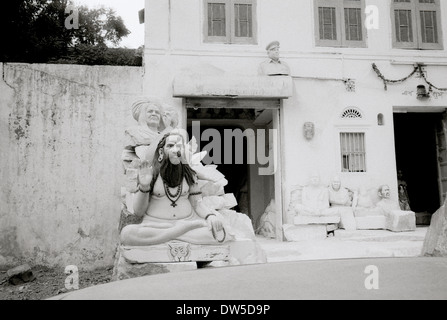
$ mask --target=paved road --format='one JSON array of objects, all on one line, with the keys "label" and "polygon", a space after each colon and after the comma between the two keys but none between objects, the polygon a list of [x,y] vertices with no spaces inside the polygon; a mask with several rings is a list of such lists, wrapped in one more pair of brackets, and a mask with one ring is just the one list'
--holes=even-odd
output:
[{"label": "paved road", "polygon": [[[320,300],[361,300],[390,299],[447,300],[447,258],[418,258],[393,258],[304,261],[271,263],[259,265],[237,266],[217,268],[210,268],[184,272],[157,275],[121,281],[68,293],[52,299],[79,300],[272,300],[299,300],[303,299]],[[372,274],[366,274],[365,269],[369,266],[376,266],[378,271],[378,289],[366,290],[365,281],[371,284]]]}]

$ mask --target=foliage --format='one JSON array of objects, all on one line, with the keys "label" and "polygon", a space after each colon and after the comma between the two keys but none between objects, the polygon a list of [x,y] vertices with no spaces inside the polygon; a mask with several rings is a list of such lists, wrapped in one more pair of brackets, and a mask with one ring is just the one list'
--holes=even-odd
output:
[{"label": "foliage", "polygon": [[71,12],[66,12],[67,6],[73,5],[71,0],[16,0],[8,2],[11,8],[0,21],[3,30],[6,30],[3,44],[0,48],[0,62],[55,63],[98,64],[123,65],[141,65],[142,58],[139,50],[119,48],[109,48],[108,45],[117,46],[123,38],[127,36],[130,32],[126,27],[121,17],[117,16],[113,9],[103,7],[91,9],[85,6],[77,7],[79,20],[79,28],[66,29],[65,23]]}]

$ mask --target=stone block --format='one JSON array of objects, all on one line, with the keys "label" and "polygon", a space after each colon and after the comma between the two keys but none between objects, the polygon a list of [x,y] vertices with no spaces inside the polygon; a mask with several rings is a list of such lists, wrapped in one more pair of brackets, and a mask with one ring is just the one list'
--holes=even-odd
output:
[{"label": "stone block", "polygon": [[399,232],[412,231],[416,230],[416,220],[415,213],[411,211],[394,210],[387,214],[386,219],[386,229],[395,232]]},{"label": "stone block", "polygon": [[26,283],[35,280],[35,277],[29,265],[25,264],[8,270],[7,273],[9,283],[13,285],[17,285]]},{"label": "stone block", "polygon": [[363,217],[355,217],[356,225],[357,230],[375,230],[386,229],[386,217],[384,216],[367,216]]},{"label": "stone block", "polygon": [[422,256],[447,257],[447,213],[445,209],[446,203],[432,216],[431,223],[426,235],[423,246],[422,251]]},{"label": "stone block", "polygon": [[354,210],[354,214],[356,218],[359,217],[379,216],[383,216],[384,214],[384,213],[383,209],[378,207],[368,208],[356,207]]},{"label": "stone block", "polygon": [[295,225],[320,225],[333,224],[337,224],[341,221],[339,216],[295,216],[294,220],[293,220]]},{"label": "stone block", "polygon": [[357,228],[356,221],[353,212],[354,211],[350,208],[342,208],[341,212],[340,213],[340,223],[339,227],[346,230],[351,231],[358,229]]},{"label": "stone block", "polygon": [[287,241],[294,242],[298,241],[317,240],[323,240],[327,238],[327,230],[326,225],[293,225],[287,224],[283,226],[284,236]]}]

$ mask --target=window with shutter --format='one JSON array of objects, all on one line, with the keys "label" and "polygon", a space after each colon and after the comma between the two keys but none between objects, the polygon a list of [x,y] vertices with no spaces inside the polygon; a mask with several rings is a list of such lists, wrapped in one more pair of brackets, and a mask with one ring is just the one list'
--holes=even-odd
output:
[{"label": "window with shutter", "polygon": [[366,47],[366,31],[364,25],[364,0],[315,0],[316,41],[317,46],[348,47]]},{"label": "window with shutter", "polygon": [[443,49],[441,29],[440,8],[440,0],[392,0],[392,10],[393,26],[394,30],[393,35],[393,45],[395,48],[414,49]]},{"label": "window with shutter", "polygon": [[365,133],[361,132],[341,132],[340,135],[341,161],[341,172],[366,172],[366,158],[365,137]]},{"label": "window with shutter", "polygon": [[256,44],[256,0],[204,0],[205,9],[204,26],[204,42],[211,42],[231,44],[233,43],[244,44]]}]

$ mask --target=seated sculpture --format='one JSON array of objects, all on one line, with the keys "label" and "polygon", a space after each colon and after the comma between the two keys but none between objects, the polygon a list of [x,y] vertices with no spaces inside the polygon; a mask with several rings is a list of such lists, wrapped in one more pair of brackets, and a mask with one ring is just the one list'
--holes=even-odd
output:
[{"label": "seated sculpture", "polygon": [[196,172],[191,168],[185,158],[185,138],[178,130],[173,130],[164,136],[157,146],[152,163],[146,160],[142,161],[138,171],[138,191],[134,198],[133,208],[136,215],[143,216],[142,222],[137,225],[127,225],[121,232],[121,244],[127,246],[145,246],[161,244],[172,240],[176,240],[194,244],[216,244],[230,240],[224,228],[223,218],[216,210],[206,207],[203,203]]},{"label": "seated sculpture", "polygon": [[335,176],[332,180],[330,185],[328,189],[329,191],[329,200],[331,207],[349,207],[352,205],[352,201],[349,190],[341,185],[341,181],[339,177]]},{"label": "seated sculpture", "polygon": [[352,205],[353,204],[351,191],[341,185],[341,181],[339,177],[335,176],[332,180],[330,185],[328,189],[329,191],[329,201],[330,205],[334,210],[338,210],[337,214],[340,216],[340,227],[349,230],[356,230],[356,225]]},{"label": "seated sculpture", "polygon": [[320,184],[320,179],[317,173],[310,176],[310,181],[308,185],[303,187],[302,194],[302,198],[301,203],[296,203],[294,207],[296,215],[311,216],[322,216],[333,215],[337,214],[337,210],[333,211],[330,207],[329,198],[329,193],[328,188]]}]

